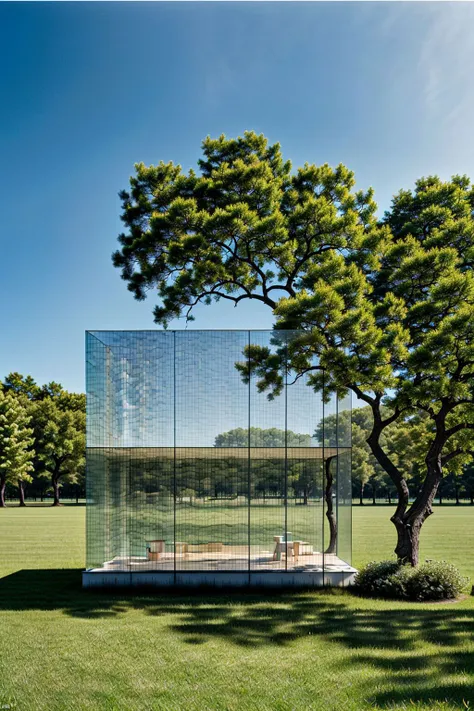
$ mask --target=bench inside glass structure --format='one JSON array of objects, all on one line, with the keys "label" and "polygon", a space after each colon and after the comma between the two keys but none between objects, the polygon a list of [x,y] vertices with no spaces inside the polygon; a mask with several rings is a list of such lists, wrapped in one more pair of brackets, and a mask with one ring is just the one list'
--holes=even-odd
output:
[{"label": "bench inside glass structure", "polygon": [[[351,565],[351,455],[350,400],[318,391],[308,385],[308,374],[296,376],[289,364],[288,346],[299,334],[285,331],[92,331],[86,333],[87,465],[86,569],[83,574],[83,586],[244,585],[350,585],[355,572]],[[272,398],[258,385],[262,377],[245,366],[255,345],[272,355],[276,373],[281,376],[281,390]]]}]

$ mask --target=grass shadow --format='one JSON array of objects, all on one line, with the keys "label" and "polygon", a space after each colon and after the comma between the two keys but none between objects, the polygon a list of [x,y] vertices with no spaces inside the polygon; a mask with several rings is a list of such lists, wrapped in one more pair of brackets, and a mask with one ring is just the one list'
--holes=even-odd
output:
[{"label": "grass shadow", "polygon": [[273,647],[280,649],[312,636],[337,645],[346,652],[337,672],[343,674],[345,669],[374,669],[379,680],[374,694],[373,680],[365,682],[364,697],[377,708],[386,708],[401,704],[417,703],[432,708],[447,701],[461,708],[473,697],[472,686],[474,671],[474,608],[455,605],[382,604],[357,598],[344,591],[299,592],[295,591],[262,592],[233,590],[231,594],[198,590],[132,594],[126,590],[101,592],[82,591],[80,570],[23,570],[0,579],[0,611],[54,610],[75,618],[87,619],[116,618],[132,610],[139,610],[146,616],[167,616],[169,628],[188,645],[200,645],[218,639],[241,648]]}]

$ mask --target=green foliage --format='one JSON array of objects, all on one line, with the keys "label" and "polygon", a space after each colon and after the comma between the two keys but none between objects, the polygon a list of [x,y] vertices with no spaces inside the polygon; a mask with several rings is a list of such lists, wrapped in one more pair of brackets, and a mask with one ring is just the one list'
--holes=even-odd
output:
[{"label": "green foliage", "polygon": [[385,598],[402,600],[410,598],[409,591],[409,586],[413,573],[414,568],[408,565],[399,565],[397,570],[380,581],[380,589],[378,595]]},{"label": "green foliage", "polygon": [[370,562],[357,572],[355,583],[355,587],[357,591],[364,595],[373,596],[381,595],[385,587],[387,579],[398,571],[400,567],[399,563],[393,559],[379,562]]},{"label": "green foliage", "polygon": [[[190,317],[193,304],[222,298],[234,301],[250,296],[276,307],[276,282],[286,284],[287,295],[309,275],[325,252],[324,263],[337,261],[336,250],[350,250],[354,260],[362,264],[372,262],[373,250],[385,230],[376,227],[372,191],[353,193],[354,175],[342,165],[333,170],[327,165],[319,167],[307,165],[292,174],[290,161],[284,163],[278,143],[270,147],[264,136],[247,131],[243,137],[229,140],[222,136],[217,139],[207,138],[203,143],[204,158],[199,161],[200,175],[192,171],[185,175],[177,165],[160,163],[156,166],[136,165],[136,177],[131,178],[131,190],[122,192],[123,220],[130,232],[120,236],[121,250],[114,254],[114,261],[136,298],[143,299],[149,287],[157,287],[162,303],[155,310],[155,321],[164,324],[183,313]],[[357,280],[357,271],[351,271],[353,278]]]},{"label": "green foliage", "polygon": [[25,399],[32,401],[41,400],[47,397],[56,397],[66,392],[59,383],[53,381],[40,387],[30,375],[24,376],[17,372],[11,372],[5,379],[3,383],[3,389]]},{"label": "green foliage", "polygon": [[[371,451],[367,441],[373,426],[373,416],[370,406],[341,411],[337,416],[331,414],[318,424],[315,433],[315,438],[322,443],[324,430],[324,437],[327,444],[335,443],[336,439],[336,424],[340,431],[351,431],[352,476],[353,480],[357,481],[362,492],[367,482],[388,488],[394,488],[393,483],[376,459]],[[423,466],[423,447],[428,423],[426,417],[411,416],[406,418],[401,417],[390,424],[383,432],[380,439],[384,449],[408,481],[413,481],[418,467]],[[382,416],[388,416],[391,412],[386,408],[381,408]]]},{"label": "green foliage", "polygon": [[8,480],[12,483],[31,482],[33,478],[50,477],[55,497],[55,503],[59,503],[59,491],[61,480],[75,483],[83,479],[85,456],[85,421],[86,399],[84,394],[69,393],[58,383],[53,381],[40,387],[31,376],[25,376],[16,372],[11,372],[0,385],[0,393],[7,397],[26,413],[33,437],[29,446],[34,445],[34,450],[29,450],[29,470]]},{"label": "green foliage", "polygon": [[416,568],[401,564],[396,561],[389,560],[387,561],[369,563],[357,573],[355,585],[357,591],[362,595],[380,597],[421,601],[431,601],[457,598],[465,591],[470,580],[462,576],[460,572],[454,565],[441,561],[428,561]]},{"label": "green foliage", "polygon": [[431,561],[420,565],[418,568],[412,570],[407,582],[407,597],[414,600],[423,601],[447,599],[455,599],[463,592],[465,592],[469,583],[469,579],[462,576],[458,569],[453,565],[444,561]]},{"label": "green foliage", "polygon": [[33,468],[32,459],[33,431],[29,426],[31,419],[21,402],[13,395],[0,389],[0,484],[1,492],[0,505],[4,505],[4,487],[6,482],[17,484],[21,481],[26,482],[31,480],[31,472]]},{"label": "green foliage", "polygon": [[56,398],[48,397],[34,404],[33,417],[37,456],[44,474],[52,477],[53,482],[66,477],[71,481],[75,479],[84,465],[85,445],[85,412],[79,408],[75,410],[69,408],[70,395],[61,395]]},{"label": "green foliage", "polygon": [[249,438],[249,430],[244,428],[236,428],[227,432],[217,435],[215,439],[215,447],[248,447],[250,442],[250,446],[255,447],[284,447],[285,445],[289,447],[307,447],[311,446],[311,435],[296,433],[290,430],[285,431],[277,428],[270,428],[266,429],[255,427],[250,427],[250,441]]},{"label": "green foliage", "polygon": [[33,376],[24,376],[16,372],[11,372],[5,379],[2,385],[4,391],[10,392],[16,395],[20,395],[25,396],[28,400],[38,399],[41,389],[32,377]]}]

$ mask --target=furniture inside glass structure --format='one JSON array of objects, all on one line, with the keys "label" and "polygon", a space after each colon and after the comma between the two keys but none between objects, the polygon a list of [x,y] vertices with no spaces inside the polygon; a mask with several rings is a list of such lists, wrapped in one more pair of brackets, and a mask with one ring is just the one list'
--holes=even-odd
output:
[{"label": "furniture inside glass structure", "polygon": [[[87,555],[83,586],[203,584],[222,585],[350,585],[355,571],[351,566],[351,481],[350,398],[327,397],[308,385],[306,375],[296,378],[287,361],[288,345],[299,334],[277,331],[94,331],[86,333],[87,445]],[[282,391],[272,399],[258,387],[259,377],[244,367],[254,345],[268,349],[282,378]]]}]

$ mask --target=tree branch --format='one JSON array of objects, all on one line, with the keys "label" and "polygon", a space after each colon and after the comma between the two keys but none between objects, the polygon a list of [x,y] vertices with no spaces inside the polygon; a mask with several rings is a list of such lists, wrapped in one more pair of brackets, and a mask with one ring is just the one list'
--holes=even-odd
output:
[{"label": "tree branch", "polygon": [[443,466],[456,457],[462,454],[466,453],[466,451],[460,448],[458,449],[453,451],[441,457],[442,464]]},{"label": "tree branch", "polygon": [[356,394],[358,398],[362,400],[368,404],[372,406],[375,402],[375,398],[372,397],[363,392],[358,386],[353,384],[349,386],[352,391]]},{"label": "tree branch", "polygon": [[455,434],[460,431],[468,429],[469,430],[474,430],[474,424],[472,423],[458,423],[458,424],[454,426],[447,430],[446,430],[445,434],[446,440],[448,439]]}]

